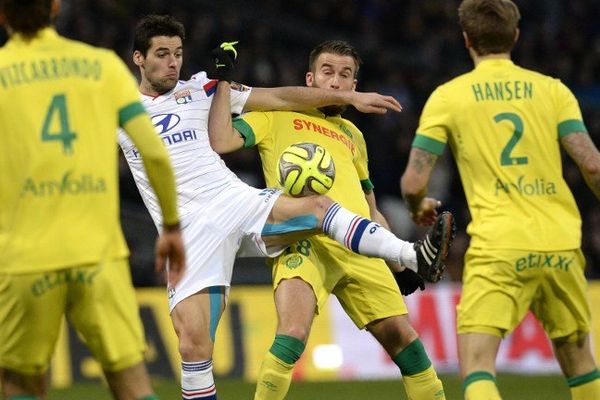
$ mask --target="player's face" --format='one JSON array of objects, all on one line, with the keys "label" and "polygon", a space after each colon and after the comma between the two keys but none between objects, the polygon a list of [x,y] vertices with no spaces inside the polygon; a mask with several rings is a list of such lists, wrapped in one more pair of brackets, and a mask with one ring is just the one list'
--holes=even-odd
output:
[{"label": "player's face", "polygon": [[137,50],[134,54],[134,62],[140,67],[141,77],[142,77],[141,88],[145,94],[156,95],[164,93],[174,88],[178,81],[183,60],[183,51],[181,38],[177,36],[172,37],[162,36],[156,36],[151,39],[151,45],[145,56]]},{"label": "player's face", "polygon": [[[355,90],[357,82],[355,78],[356,66],[354,59],[350,56],[340,55],[329,53],[321,53],[314,62],[313,70],[306,73],[306,85],[325,89],[344,90]],[[330,106],[320,109],[327,115],[337,115],[342,113],[347,108],[344,106]]]},{"label": "player's face", "polygon": [[355,78],[356,66],[354,60],[351,56],[346,56],[328,53],[322,53],[317,58],[313,65],[314,70],[306,73],[306,85],[310,86],[328,89],[347,90],[355,90],[357,82]]}]

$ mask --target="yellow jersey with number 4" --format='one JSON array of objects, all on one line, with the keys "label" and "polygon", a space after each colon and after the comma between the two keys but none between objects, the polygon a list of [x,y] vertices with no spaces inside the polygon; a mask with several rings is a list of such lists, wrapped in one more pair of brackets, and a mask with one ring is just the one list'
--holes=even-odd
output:
[{"label": "yellow jersey with number 4", "polygon": [[427,102],[423,111],[413,146],[440,155],[448,142],[457,163],[472,219],[467,231],[471,236],[471,246],[481,248],[527,249],[543,251],[575,249],[581,245],[581,220],[575,201],[563,177],[559,138],[574,132],[587,132],[576,99],[567,87],[558,80],[517,66],[511,60],[487,60],[478,64],[475,69],[437,88]]},{"label": "yellow jersey with number 4", "polygon": [[112,52],[60,37],[52,28],[45,28],[30,41],[17,34],[12,36],[0,53],[0,166],[0,273],[29,273],[97,262],[106,258],[124,257],[128,254],[119,223],[117,153],[117,127],[143,112],[134,78],[120,59]]}]

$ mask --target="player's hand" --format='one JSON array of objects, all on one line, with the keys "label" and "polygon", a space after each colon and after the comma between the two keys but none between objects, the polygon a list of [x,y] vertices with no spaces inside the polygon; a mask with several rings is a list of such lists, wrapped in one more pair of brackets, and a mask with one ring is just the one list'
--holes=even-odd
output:
[{"label": "player's hand", "polygon": [[410,213],[411,218],[417,225],[424,226],[429,226],[435,223],[438,214],[436,208],[441,206],[441,202],[438,200],[433,198],[425,197],[421,202],[420,206],[418,211]]},{"label": "player's hand", "polygon": [[175,227],[165,227],[157,240],[156,247],[156,271],[162,273],[166,268],[168,258],[169,263],[168,274],[167,278],[168,282],[168,287],[173,287],[180,281],[185,269],[185,252],[181,230],[178,223]]},{"label": "player's hand", "polygon": [[402,107],[396,99],[391,96],[386,96],[376,93],[352,92],[352,96],[350,104],[354,106],[359,111],[365,113],[385,114],[389,110],[400,112],[402,111]]},{"label": "player's hand", "polygon": [[425,290],[425,283],[423,279],[419,274],[408,268],[404,268],[404,270],[400,271],[393,271],[394,277],[402,295],[405,296],[411,295],[413,293],[418,289],[422,291]]},{"label": "player's hand", "polygon": [[221,43],[219,47],[213,49],[211,53],[214,65],[213,77],[221,81],[231,82],[235,61],[237,57],[237,51],[234,46],[238,44],[238,41]]}]

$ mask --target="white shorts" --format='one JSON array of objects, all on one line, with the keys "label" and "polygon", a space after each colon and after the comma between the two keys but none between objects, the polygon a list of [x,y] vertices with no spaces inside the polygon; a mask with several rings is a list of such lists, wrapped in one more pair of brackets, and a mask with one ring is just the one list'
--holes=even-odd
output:
[{"label": "white shorts", "polygon": [[186,249],[186,270],[180,282],[173,288],[168,289],[170,313],[180,301],[208,287],[215,286],[230,286],[234,261],[243,240],[244,246],[243,252],[245,256],[273,257],[281,253],[286,248],[268,249],[261,237],[261,232],[274,205],[281,192],[276,189],[257,189],[240,182],[234,184],[221,192],[202,209],[182,220],[182,229],[184,242]]}]

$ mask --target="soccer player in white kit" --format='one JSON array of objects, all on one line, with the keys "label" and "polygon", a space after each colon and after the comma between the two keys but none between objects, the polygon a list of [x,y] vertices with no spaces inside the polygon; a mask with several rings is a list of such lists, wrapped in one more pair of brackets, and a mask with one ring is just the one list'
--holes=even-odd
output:
[{"label": "soccer player in white kit", "polygon": [[[216,399],[211,357],[217,324],[225,306],[236,252],[240,255],[276,256],[288,245],[304,237],[323,232],[359,253],[395,261],[411,269],[416,269],[417,259],[413,244],[402,241],[383,228],[340,207],[326,196],[292,198],[275,189],[254,189],[238,179],[211,148],[207,132],[209,110],[217,81],[209,79],[204,72],[193,75],[189,81],[179,81],[183,52],[184,27],[171,16],[153,16],[143,17],[136,27],[133,59],[140,69],[142,102],[151,116],[157,130],[170,155],[176,178],[179,211],[186,249],[187,269],[180,282],[168,290],[169,304],[173,325],[179,339],[179,349],[182,360],[182,399]],[[350,104],[363,112],[383,113],[388,110],[401,111],[396,99],[374,93],[342,92],[299,87],[266,89],[233,84],[231,91],[231,112],[237,114],[254,109],[308,109],[333,104]],[[119,141],[142,197],[157,227],[162,223],[156,196],[151,189],[136,148],[126,135],[120,133]]]}]

